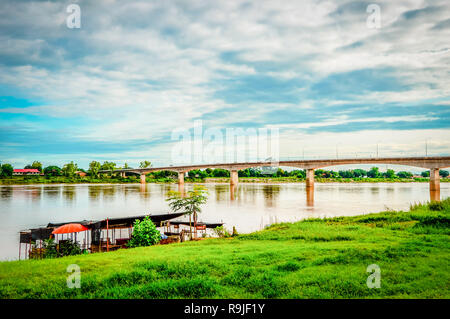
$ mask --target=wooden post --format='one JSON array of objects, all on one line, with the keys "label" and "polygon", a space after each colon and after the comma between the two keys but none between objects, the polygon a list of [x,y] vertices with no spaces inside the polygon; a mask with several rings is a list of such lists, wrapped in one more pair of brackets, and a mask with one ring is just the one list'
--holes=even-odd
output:
[{"label": "wooden post", "polygon": [[107,237],[106,235],[107,239],[106,237],[107,252],[109,252],[109,220],[107,217]]}]

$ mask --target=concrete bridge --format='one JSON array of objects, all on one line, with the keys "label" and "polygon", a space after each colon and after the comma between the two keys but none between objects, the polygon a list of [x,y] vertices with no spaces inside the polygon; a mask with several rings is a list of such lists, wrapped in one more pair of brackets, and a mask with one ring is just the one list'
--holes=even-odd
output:
[{"label": "concrete bridge", "polygon": [[[401,157],[342,159],[297,160],[281,161],[275,163],[265,162],[221,163],[223,164],[204,164],[177,166],[157,167],[130,169],[119,169],[112,171],[115,173],[120,173],[123,177],[128,173],[133,173],[141,176],[141,183],[146,184],[145,180],[146,174],[156,171],[173,171],[178,173],[178,183],[180,186],[184,185],[184,179],[185,173],[195,169],[204,169],[208,168],[215,169],[225,169],[230,171],[230,184],[232,188],[238,184],[238,170],[249,168],[273,166],[281,166],[306,169],[306,185],[308,189],[314,187],[314,170],[321,168],[333,166],[344,165],[370,164],[377,165],[389,164],[416,167],[430,170],[430,192],[440,193],[440,183],[439,170],[445,168],[450,167],[450,156],[438,156],[436,157]],[[104,170],[99,173],[107,173],[112,172]]]}]

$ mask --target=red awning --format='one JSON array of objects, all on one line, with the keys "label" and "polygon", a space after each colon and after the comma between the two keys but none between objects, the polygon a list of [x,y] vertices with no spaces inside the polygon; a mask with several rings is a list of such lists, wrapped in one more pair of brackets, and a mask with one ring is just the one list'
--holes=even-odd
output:
[{"label": "red awning", "polygon": [[70,223],[72,224],[66,224],[55,229],[52,233],[53,234],[62,234],[71,233],[80,232],[88,230],[88,228],[80,224],[74,223]]}]

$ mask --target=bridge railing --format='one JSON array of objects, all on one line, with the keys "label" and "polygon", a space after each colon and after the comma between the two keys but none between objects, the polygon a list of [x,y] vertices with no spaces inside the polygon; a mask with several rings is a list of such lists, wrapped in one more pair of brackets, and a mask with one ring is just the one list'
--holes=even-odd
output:
[{"label": "bridge railing", "polygon": [[[173,167],[188,166],[223,164],[244,163],[267,162],[269,167],[271,163],[275,163],[282,161],[292,161],[315,160],[353,159],[358,159],[367,158],[371,159],[382,158],[403,158],[422,157],[426,157],[425,154],[416,152],[407,152],[399,151],[397,152],[380,152],[377,154],[374,152],[348,152],[338,153],[333,156],[325,155],[310,155],[282,156],[276,159],[260,158],[259,157],[235,159],[234,161],[225,161],[225,159],[219,159],[204,161],[196,161],[189,162],[187,161],[183,162],[171,163],[170,159],[152,162],[154,167],[168,167],[175,166]],[[444,156],[450,156],[450,154],[428,154],[427,157]]]}]

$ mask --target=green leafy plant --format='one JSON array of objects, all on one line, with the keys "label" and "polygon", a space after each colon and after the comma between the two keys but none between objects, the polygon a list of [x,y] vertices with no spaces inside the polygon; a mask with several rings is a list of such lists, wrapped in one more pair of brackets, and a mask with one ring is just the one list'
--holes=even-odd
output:
[{"label": "green leafy plant", "polygon": [[218,237],[223,238],[227,238],[232,237],[232,234],[231,234],[225,229],[223,225],[221,226],[217,226],[219,227],[214,228],[214,232]]},{"label": "green leafy plant", "polygon": [[440,211],[444,210],[444,206],[442,202],[435,201],[431,201],[433,202],[430,202],[428,206],[429,206],[430,210],[435,211]]},{"label": "green leafy plant", "polygon": [[70,241],[63,241],[59,243],[58,256],[62,257],[65,256],[75,255],[82,254],[82,251],[78,243]]},{"label": "green leafy plant", "polygon": [[44,254],[44,258],[54,258],[58,257],[58,254],[57,245],[54,239],[52,238],[51,238],[43,241]]},{"label": "green leafy plant", "polygon": [[186,196],[185,196],[179,192],[171,191],[169,193],[167,201],[169,201],[169,206],[175,211],[180,211],[189,216],[190,237],[192,235],[191,222],[191,214],[194,218],[195,223],[197,219],[197,213],[201,212],[201,205],[206,203],[208,193],[206,188],[202,186],[198,185],[194,185],[193,190],[187,192]]},{"label": "green leafy plant", "polygon": [[161,239],[161,234],[157,229],[155,225],[147,215],[142,221],[138,220],[135,221],[132,236],[130,240],[127,244],[127,247],[133,248],[134,247],[150,246],[158,243]]}]

